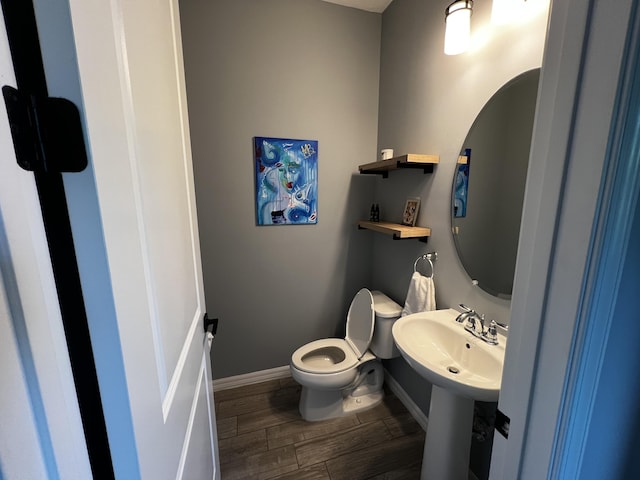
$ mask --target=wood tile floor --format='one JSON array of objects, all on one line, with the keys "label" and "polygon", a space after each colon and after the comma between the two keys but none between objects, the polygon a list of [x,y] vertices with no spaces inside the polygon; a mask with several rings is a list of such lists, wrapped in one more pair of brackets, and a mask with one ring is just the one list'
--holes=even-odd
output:
[{"label": "wood tile floor", "polygon": [[297,411],[301,387],[291,379],[287,378],[215,392],[215,397],[222,480],[278,479],[283,480],[419,480],[425,433],[394,394],[388,392],[382,404],[369,410],[337,419],[318,422],[305,422]]}]

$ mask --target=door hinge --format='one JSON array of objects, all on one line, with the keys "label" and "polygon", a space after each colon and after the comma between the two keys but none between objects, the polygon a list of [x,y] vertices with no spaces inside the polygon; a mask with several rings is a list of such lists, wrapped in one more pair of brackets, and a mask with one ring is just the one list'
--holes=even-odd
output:
[{"label": "door hinge", "polygon": [[209,318],[207,313],[205,313],[203,319],[203,325],[205,334],[210,333],[214,336],[215,336],[217,332],[218,322],[218,318],[209,319],[211,318]]},{"label": "door hinge", "polygon": [[17,162],[20,167],[28,171],[52,173],[57,172],[80,172],[87,167],[87,159],[80,115],[76,106],[68,99],[37,96],[24,93],[10,86],[3,86],[2,91],[7,111]]}]

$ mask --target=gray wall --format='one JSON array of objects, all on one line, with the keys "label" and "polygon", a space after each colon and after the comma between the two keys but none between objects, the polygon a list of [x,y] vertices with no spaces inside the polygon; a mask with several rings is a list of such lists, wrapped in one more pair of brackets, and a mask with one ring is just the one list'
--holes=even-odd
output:
[{"label": "gray wall", "polygon": [[[206,301],[210,316],[220,317],[219,334],[214,343],[213,370],[215,379],[287,365],[294,350],[308,341],[343,333],[346,311],[355,291],[371,282],[372,234],[355,229],[356,220],[368,215],[375,179],[357,175],[357,165],[373,161],[376,155],[378,108],[381,15],[312,0],[182,0],[180,7]],[[256,227],[252,137],[265,136],[319,140],[319,204],[317,225]]]},{"label": "gray wall", "polygon": [[[417,224],[432,227],[432,236],[427,245],[417,242],[395,242],[383,236],[375,237],[373,285],[401,303],[404,298],[415,258],[425,251],[438,251],[435,282],[438,308],[452,307],[462,302],[499,321],[509,321],[509,302],[491,296],[474,286],[459,262],[450,231],[450,193],[456,159],[469,129],[483,106],[504,83],[521,73],[541,65],[547,17],[545,9],[528,20],[505,26],[490,25],[491,2],[475,2],[472,20],[472,36],[474,47],[462,55],[450,57],[443,54],[444,10],[449,1],[394,0],[383,14],[381,56],[380,99],[378,148],[393,148],[396,153],[435,153],[440,155],[440,162],[433,175],[423,175],[414,171],[400,171],[376,183],[375,198],[391,220],[398,219],[406,196],[421,196],[422,202]],[[402,359],[394,359],[385,366],[426,413],[428,407],[430,386],[415,375]]]}]

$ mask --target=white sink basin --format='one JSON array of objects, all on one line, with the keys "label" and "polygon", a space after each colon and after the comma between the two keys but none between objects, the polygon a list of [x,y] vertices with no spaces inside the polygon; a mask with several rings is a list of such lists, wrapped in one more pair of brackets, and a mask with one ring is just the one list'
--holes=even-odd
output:
[{"label": "white sink basin", "polygon": [[458,395],[480,401],[497,401],[500,390],[505,349],[506,338],[498,333],[498,345],[491,345],[476,337],[464,329],[464,325],[455,321],[459,313],[454,308],[413,314],[401,318],[395,322],[392,331],[395,342],[404,358],[417,372],[431,383]]}]

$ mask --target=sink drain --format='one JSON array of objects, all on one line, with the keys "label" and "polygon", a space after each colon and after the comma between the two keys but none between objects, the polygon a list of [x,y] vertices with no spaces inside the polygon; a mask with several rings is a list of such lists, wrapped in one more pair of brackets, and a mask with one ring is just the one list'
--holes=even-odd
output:
[{"label": "sink drain", "polygon": [[450,373],[454,374],[458,374],[460,370],[456,367],[452,366],[450,366],[446,368]]}]

